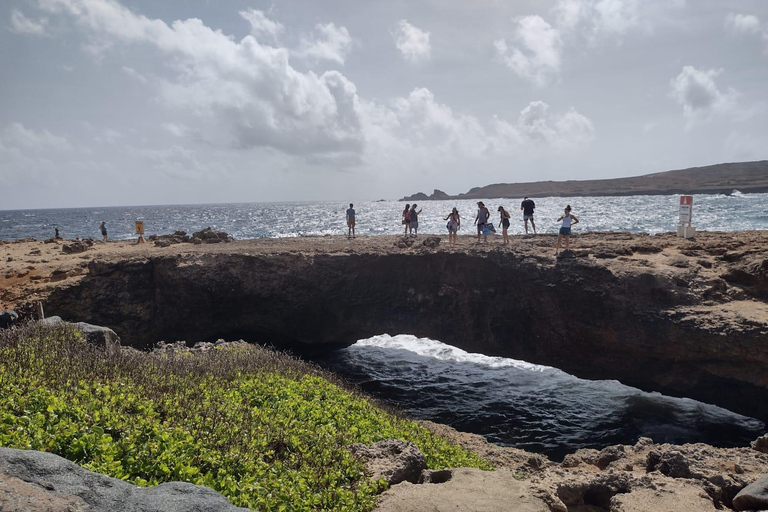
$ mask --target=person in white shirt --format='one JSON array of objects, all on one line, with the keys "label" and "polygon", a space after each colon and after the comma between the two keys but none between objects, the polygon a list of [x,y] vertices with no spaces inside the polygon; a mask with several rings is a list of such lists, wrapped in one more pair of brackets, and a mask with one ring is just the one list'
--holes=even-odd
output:
[{"label": "person in white shirt", "polygon": [[571,206],[567,205],[564,211],[564,214],[557,219],[558,221],[562,221],[562,225],[559,231],[556,247],[556,254],[558,254],[561,244],[561,240],[565,238],[565,248],[569,249],[569,240],[571,233],[571,227],[579,222],[577,218],[571,214]]}]

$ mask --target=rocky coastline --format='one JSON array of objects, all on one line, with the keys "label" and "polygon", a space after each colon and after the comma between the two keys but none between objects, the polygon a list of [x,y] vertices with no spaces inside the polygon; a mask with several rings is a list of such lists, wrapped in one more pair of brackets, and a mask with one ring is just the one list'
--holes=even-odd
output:
[{"label": "rocky coastline", "polygon": [[[585,378],[614,378],[642,388],[701,399],[766,420],[768,399],[768,303],[768,232],[755,231],[735,233],[698,233],[694,240],[679,239],[672,234],[588,233],[572,237],[573,250],[555,257],[553,236],[514,237],[511,246],[476,243],[467,236],[455,248],[430,236],[405,245],[398,237],[357,238],[325,237],[285,240],[256,240],[207,245],[137,245],[127,242],[95,244],[76,254],[64,250],[69,241],[0,243],[0,255],[7,265],[0,275],[0,309],[13,309],[30,319],[41,303],[46,314],[113,328],[127,344],[143,349],[159,341],[223,337],[320,344],[347,342],[382,332],[405,332],[437,338],[465,349],[557,366]],[[456,470],[440,485],[397,484],[381,498],[380,510],[423,510],[427,503],[442,511],[479,503],[480,493],[499,503],[481,510],[505,510],[509,492],[517,495],[519,510],[594,511],[701,511],[740,507],[735,494],[768,472],[765,439],[745,448],[722,449],[704,445],[658,445],[642,438],[633,446],[577,451],[560,464],[521,450],[492,446],[479,437],[431,424],[433,428],[488,458],[501,469],[493,476],[471,470]],[[488,304],[506,304],[496,316],[488,312]],[[461,319],[446,330],[445,315]],[[528,343],[508,344],[511,337]]]}]

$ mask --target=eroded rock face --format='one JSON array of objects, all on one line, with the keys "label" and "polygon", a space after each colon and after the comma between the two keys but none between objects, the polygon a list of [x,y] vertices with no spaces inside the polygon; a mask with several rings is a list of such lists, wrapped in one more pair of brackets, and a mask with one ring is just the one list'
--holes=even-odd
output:
[{"label": "eroded rock face", "polygon": [[149,488],[136,487],[121,480],[94,473],[51,453],[4,448],[0,447],[0,510],[11,512],[81,512],[141,511],[146,512],[248,512],[243,508],[235,507],[221,495],[211,489],[180,482],[172,482]]},{"label": "eroded rock face", "polygon": [[[763,343],[768,330],[765,324],[739,320],[738,308],[727,316],[718,304],[733,295],[762,294],[760,284],[737,288],[713,277],[721,269],[716,262],[711,269],[666,266],[660,269],[640,258],[630,265],[618,259],[593,259],[588,246],[557,261],[539,254],[493,250],[434,250],[418,244],[404,250],[387,243],[388,250],[337,253],[284,251],[270,253],[225,251],[164,254],[156,252],[140,258],[90,262],[88,274],[73,286],[56,289],[47,299],[46,312],[113,328],[131,347],[149,348],[159,340],[243,339],[273,343],[346,344],[381,333],[405,333],[437,339],[471,352],[508,357],[554,366],[583,378],[614,379],[644,389],[693,398],[768,420],[768,344]],[[717,258],[718,248],[692,245],[685,247],[697,258]],[[613,251],[622,252],[633,244],[652,254],[650,236],[642,243],[631,236]],[[735,265],[741,265],[760,255],[744,256]],[[670,243],[660,238],[653,247],[665,247]]]}]

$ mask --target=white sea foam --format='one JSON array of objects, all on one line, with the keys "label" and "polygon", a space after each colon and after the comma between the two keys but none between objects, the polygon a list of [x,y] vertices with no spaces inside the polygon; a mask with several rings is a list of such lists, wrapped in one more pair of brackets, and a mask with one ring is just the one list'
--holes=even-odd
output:
[{"label": "white sea foam", "polygon": [[420,338],[410,335],[401,335],[391,336],[387,334],[383,334],[359,341],[353,346],[362,347],[375,347],[389,349],[399,349],[406,350],[425,357],[431,357],[448,362],[467,362],[494,368],[502,368],[511,367],[540,372],[548,371],[565,373],[555,368],[502,357],[488,356],[477,353],[470,353],[463,350],[429,338]]}]

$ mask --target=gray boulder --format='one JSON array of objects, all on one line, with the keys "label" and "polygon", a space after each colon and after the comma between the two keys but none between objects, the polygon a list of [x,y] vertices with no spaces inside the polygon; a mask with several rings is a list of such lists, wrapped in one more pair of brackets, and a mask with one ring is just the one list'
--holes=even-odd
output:
[{"label": "gray boulder", "polygon": [[764,435],[758,438],[750,444],[753,449],[762,453],[768,453],[768,434],[764,434]]},{"label": "gray boulder", "polygon": [[115,331],[107,327],[99,326],[81,322],[73,323],[65,322],[58,316],[51,316],[38,321],[39,324],[50,325],[68,324],[72,326],[83,334],[88,342],[98,346],[119,345],[121,342],[120,338]]},{"label": "gray boulder", "polygon": [[413,483],[418,483],[423,470],[427,469],[425,457],[415,444],[397,439],[387,439],[368,446],[360,444],[352,444],[349,449],[355,457],[362,458],[365,462],[366,468],[372,475],[372,480],[385,479],[390,486],[405,481]]},{"label": "gray boulder", "polygon": [[8,328],[17,323],[19,317],[17,313],[13,310],[4,310],[0,312],[0,329]]},{"label": "gray boulder", "polygon": [[768,509],[768,473],[740,491],[733,500],[733,506],[737,511],[748,510],[763,510]]},{"label": "gray boulder", "polygon": [[247,509],[236,507],[220,494],[208,488],[180,482],[165,483],[151,488],[141,488],[120,480],[95,473],[80,467],[73,463],[50,453],[6,448],[0,448],[0,489],[9,491],[0,493],[0,511],[35,511],[62,512],[67,511],[112,512],[116,511],[129,512],[246,512]]}]

